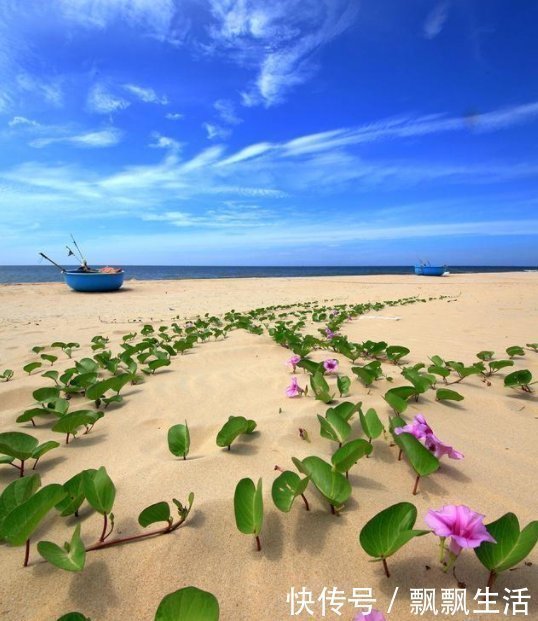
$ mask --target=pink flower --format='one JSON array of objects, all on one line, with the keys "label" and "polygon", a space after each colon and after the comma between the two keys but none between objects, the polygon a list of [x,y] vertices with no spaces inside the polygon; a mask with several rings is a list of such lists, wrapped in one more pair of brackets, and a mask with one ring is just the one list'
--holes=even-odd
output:
[{"label": "pink flower", "polygon": [[337,372],[338,368],[338,360],[334,359],[328,359],[323,362],[323,366],[325,370],[326,373],[333,373]]},{"label": "pink flower", "polygon": [[396,436],[402,433],[409,433],[413,435],[418,439],[424,438],[428,435],[433,434],[433,431],[426,421],[423,415],[419,414],[415,416],[415,417],[412,423],[395,429]]},{"label": "pink flower", "polygon": [[293,355],[287,362],[286,360],[286,365],[290,366],[293,372],[297,371],[296,370],[296,366],[301,360],[301,356],[297,355]]},{"label": "pink flower", "polygon": [[385,617],[380,611],[376,610],[372,610],[369,614],[362,613],[358,613],[353,619],[353,621],[386,621]]},{"label": "pink flower", "polygon": [[468,507],[464,505],[445,505],[439,511],[429,510],[425,518],[425,522],[433,531],[438,536],[442,538],[451,538],[449,549],[452,554],[457,557],[463,548],[478,548],[482,542],[486,541],[496,543],[496,541],[489,533],[483,523],[484,516],[473,511]]},{"label": "pink flower", "polygon": [[425,446],[433,453],[435,457],[439,459],[445,455],[452,459],[463,459],[464,455],[450,446],[445,444],[441,441],[432,433],[425,436],[424,441]]},{"label": "pink flower", "polygon": [[330,313],[330,317],[334,317],[338,315],[339,313],[339,311],[338,310],[334,310]]},{"label": "pink flower", "polygon": [[330,329],[331,328],[326,328],[325,330],[326,338],[329,340],[333,339],[336,335],[337,334]]},{"label": "pink flower", "polygon": [[415,416],[413,422],[407,425],[395,429],[396,436],[402,433],[410,433],[418,439],[422,441],[426,447],[439,459],[445,455],[452,459],[463,459],[464,455],[452,447],[444,443],[435,436],[432,429],[428,424],[424,416],[419,414]]},{"label": "pink flower", "polygon": [[291,398],[294,397],[300,396],[305,391],[298,384],[297,379],[296,377],[292,377],[290,386],[287,387],[286,391],[286,395]]}]

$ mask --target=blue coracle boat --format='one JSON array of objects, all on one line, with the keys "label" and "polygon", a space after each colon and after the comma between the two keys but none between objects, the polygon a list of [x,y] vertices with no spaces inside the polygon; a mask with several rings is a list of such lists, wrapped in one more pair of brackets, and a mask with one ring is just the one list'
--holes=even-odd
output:
[{"label": "blue coracle boat", "polygon": [[95,271],[65,270],[63,273],[66,284],[72,289],[79,292],[99,292],[116,291],[123,285],[125,272],[121,270],[114,273],[110,273]]},{"label": "blue coracle boat", "polygon": [[447,270],[447,266],[435,266],[420,264],[422,265],[414,265],[415,275],[434,276],[442,276]]}]

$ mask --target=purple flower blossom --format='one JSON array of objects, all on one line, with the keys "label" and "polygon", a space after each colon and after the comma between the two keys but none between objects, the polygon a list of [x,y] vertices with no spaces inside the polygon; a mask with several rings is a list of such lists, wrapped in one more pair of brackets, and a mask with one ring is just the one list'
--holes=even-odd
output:
[{"label": "purple flower blossom", "polygon": [[415,415],[413,422],[407,425],[395,429],[396,436],[402,433],[410,433],[418,439],[422,441],[425,446],[439,459],[445,455],[452,459],[463,459],[464,455],[450,446],[444,443],[435,436],[432,429],[427,422],[423,415]]},{"label": "purple flower blossom", "polygon": [[445,455],[452,459],[463,459],[464,455],[450,446],[445,444],[441,441],[440,441],[433,433],[425,436],[424,441],[425,446],[439,459]]},{"label": "purple flower blossom", "polygon": [[385,616],[379,611],[374,609],[368,614],[363,613],[359,613],[353,617],[353,621],[386,621]]},{"label": "purple flower blossom", "polygon": [[296,372],[296,366],[301,360],[301,356],[297,355],[293,355],[287,360],[285,364],[289,366],[294,374],[295,370]]},{"label": "purple flower blossom", "polygon": [[325,330],[326,338],[329,340],[333,339],[336,335],[336,333],[331,330],[331,329],[327,327]]},{"label": "purple flower blossom", "polygon": [[496,543],[496,541],[489,533],[483,523],[484,515],[475,512],[465,505],[445,505],[439,511],[429,510],[425,518],[426,524],[432,529],[435,534],[443,539],[451,537],[449,549],[453,556],[457,557],[463,548],[477,548],[485,541]]},{"label": "purple flower blossom", "polygon": [[338,369],[338,364],[339,366],[338,360],[334,359],[328,359],[323,362],[323,366],[325,370],[326,373],[336,373]]},{"label": "purple flower blossom", "polygon": [[412,423],[395,429],[396,436],[402,433],[410,433],[418,439],[422,439],[428,435],[433,434],[433,431],[426,421],[423,415],[419,414],[415,416],[415,417]]},{"label": "purple flower blossom", "polygon": [[300,396],[304,393],[304,389],[301,388],[298,384],[297,378],[292,376],[291,383],[287,388],[286,391],[286,395],[291,398],[294,397]]}]

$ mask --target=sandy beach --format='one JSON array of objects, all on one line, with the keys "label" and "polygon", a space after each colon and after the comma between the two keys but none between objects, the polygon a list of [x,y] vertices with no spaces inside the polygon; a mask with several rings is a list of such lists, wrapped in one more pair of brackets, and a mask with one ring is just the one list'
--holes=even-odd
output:
[{"label": "sandy beach", "polygon": [[[0,618],[9,621],[53,621],[68,611],[78,610],[95,621],[150,621],[165,594],[192,584],[217,596],[223,621],[283,621],[291,617],[287,593],[305,587],[312,592],[314,617],[303,612],[298,618],[323,618],[320,596],[324,587],[337,587],[350,598],[354,588],[371,588],[379,609],[386,612],[396,587],[400,590],[388,620],[407,621],[417,618],[410,608],[410,588],[436,588],[439,600],[442,588],[457,588],[455,578],[442,572],[437,562],[438,540],[432,535],[414,539],[390,560],[392,578],[385,578],[380,563],[371,563],[357,541],[360,529],[375,513],[399,501],[413,502],[418,508],[417,528],[423,528],[426,511],[448,504],[466,504],[492,521],[509,511],[516,513],[522,526],[538,516],[536,492],[538,389],[530,395],[503,387],[504,369],[492,378],[490,387],[475,375],[454,386],[466,399],[452,406],[435,401],[432,391],[409,405],[405,419],[423,412],[439,437],[466,455],[462,461],[443,460],[440,470],[421,482],[418,496],[411,496],[414,474],[383,435],[375,441],[371,458],[362,460],[349,472],[353,495],[339,516],[334,516],[312,486],[306,491],[312,510],[308,514],[298,501],[287,515],[277,510],[270,499],[275,465],[294,470],[291,458],[317,455],[329,461],[335,444],[320,437],[317,416],[329,407],[309,396],[290,400],[285,394],[291,375],[285,363],[291,354],[268,337],[235,329],[225,339],[202,342],[138,385],[126,387],[122,407],[111,406],[93,430],[44,456],[38,467],[43,483],[62,483],[83,469],[105,466],[117,488],[114,510],[117,534],[138,534],[137,514],[150,503],[196,494],[192,512],[185,524],[172,534],[87,554],[85,570],[77,574],[62,571],[43,561],[34,544],[43,539],[62,544],[80,522],[85,543],[92,544],[100,534],[101,518],[85,504],[79,519],[50,514],[34,536],[29,567],[22,568],[24,548],[1,545]],[[505,273],[452,275],[445,278],[394,276],[170,281],[126,281],[123,291],[107,294],[75,294],[62,284],[0,285],[0,371],[14,369],[14,379],[0,383],[0,432],[20,430],[44,440],[64,440],[46,420],[18,425],[14,419],[33,404],[32,391],[52,383],[40,375],[48,365],[28,376],[21,367],[37,358],[30,348],[58,341],[81,343],[73,359],[91,356],[90,339],[97,334],[110,338],[109,348],[117,352],[122,336],[150,322],[156,328],[202,315],[316,301],[328,305],[377,302],[415,296],[427,302],[384,307],[343,324],[342,331],[351,341],[380,340],[410,348],[405,364],[428,363],[431,355],[472,364],[480,350],[495,350],[497,358],[506,358],[505,347],[538,342],[538,273]],[[241,534],[235,526],[233,500],[235,486],[242,477],[263,478],[265,514],[259,553],[252,537]],[[375,408],[386,427],[391,410],[381,397],[389,387],[404,383],[397,367],[383,363],[383,369],[395,378],[392,386],[384,379],[367,388],[351,373],[351,361],[329,351],[314,351],[312,360],[339,359],[339,372],[352,378],[349,400]],[[538,550],[533,551],[526,564],[499,576],[495,590],[529,588],[532,598],[528,619],[538,619]],[[257,420],[257,433],[239,439],[229,452],[216,446],[216,433],[232,413]],[[470,611],[476,590],[485,586],[488,572],[469,549],[463,552],[457,564],[457,578],[467,586]],[[173,457],[167,447],[167,428],[188,420],[192,449],[186,461]],[[515,357],[514,369],[529,369],[538,379],[538,354],[525,348],[525,355]],[[355,609],[347,602],[339,615],[327,608],[326,619],[352,619]],[[18,475],[12,467],[0,467],[0,490]],[[64,370],[74,363],[59,350],[54,369]],[[317,335],[322,324],[307,324],[303,331]],[[302,441],[297,429],[307,429],[311,442]],[[298,369],[298,384],[305,386],[308,376]],[[353,419],[353,437],[361,437],[358,420]],[[450,618],[465,621],[462,613]]]}]

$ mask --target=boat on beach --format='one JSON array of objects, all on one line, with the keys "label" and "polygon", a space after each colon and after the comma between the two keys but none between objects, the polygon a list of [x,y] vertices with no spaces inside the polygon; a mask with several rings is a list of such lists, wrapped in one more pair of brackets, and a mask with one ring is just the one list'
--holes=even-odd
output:
[{"label": "boat on beach", "polygon": [[442,266],[433,266],[429,264],[424,264],[423,263],[414,266],[414,270],[416,275],[430,276],[442,276],[449,273],[446,265]]},{"label": "boat on beach", "polygon": [[68,256],[78,256],[81,262],[79,267],[75,269],[66,269],[51,259],[43,253],[39,251],[39,255],[57,267],[62,273],[65,283],[73,290],[79,292],[109,292],[119,290],[123,284],[125,273],[123,269],[107,266],[100,268],[93,268],[88,265],[86,259],[82,254],[75,239],[71,235],[76,253],[67,245]]}]

